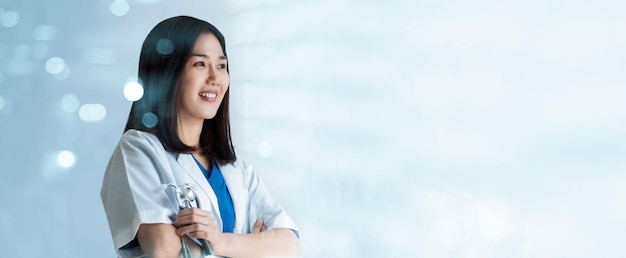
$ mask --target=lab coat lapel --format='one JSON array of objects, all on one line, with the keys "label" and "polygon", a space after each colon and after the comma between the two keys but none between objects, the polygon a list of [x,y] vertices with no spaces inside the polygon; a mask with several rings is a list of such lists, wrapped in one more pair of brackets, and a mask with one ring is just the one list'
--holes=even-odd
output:
[{"label": "lab coat lapel", "polygon": [[199,200],[200,208],[213,211],[213,214],[221,227],[221,223],[222,225],[220,214],[217,198],[209,183],[191,155],[192,154],[179,154],[177,161],[183,168],[189,177],[195,181],[191,184],[197,186],[192,188],[196,191],[202,191],[206,197],[207,195],[210,202],[210,206],[203,200]]},{"label": "lab coat lapel", "polygon": [[247,201],[245,199],[247,195],[247,192],[244,186],[243,174],[240,170],[236,168],[231,164],[228,164],[223,166],[220,165],[219,168],[223,176],[225,181],[232,200],[235,213],[235,226],[233,230],[234,233],[247,233],[243,227],[247,217],[246,210]]}]

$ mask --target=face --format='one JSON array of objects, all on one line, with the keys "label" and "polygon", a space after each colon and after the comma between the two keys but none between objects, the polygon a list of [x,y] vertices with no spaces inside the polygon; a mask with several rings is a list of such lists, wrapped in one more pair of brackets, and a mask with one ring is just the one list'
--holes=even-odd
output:
[{"label": "face", "polygon": [[229,75],[227,71],[227,60],[223,52],[220,44],[218,40],[213,34],[207,33],[203,33],[198,37],[182,72],[179,84],[179,104],[178,108],[180,121],[184,124],[191,123],[201,123],[206,119],[210,119],[214,118],[228,88],[229,84]]}]

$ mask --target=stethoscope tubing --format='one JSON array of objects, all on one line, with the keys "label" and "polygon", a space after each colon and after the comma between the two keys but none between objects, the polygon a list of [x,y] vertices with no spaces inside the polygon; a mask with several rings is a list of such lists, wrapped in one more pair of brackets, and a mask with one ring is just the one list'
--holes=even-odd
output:
[{"label": "stethoscope tubing", "polygon": [[[193,189],[191,184],[186,183],[182,185],[178,186],[171,183],[166,186],[173,187],[175,191],[176,197],[179,207],[179,211],[185,209],[194,207],[198,207],[198,205],[195,197],[196,195]],[[209,242],[205,239],[197,239],[200,240],[203,257],[214,257],[214,251],[212,247]],[[183,236],[181,236],[183,258],[191,258],[190,253],[184,241]]]}]

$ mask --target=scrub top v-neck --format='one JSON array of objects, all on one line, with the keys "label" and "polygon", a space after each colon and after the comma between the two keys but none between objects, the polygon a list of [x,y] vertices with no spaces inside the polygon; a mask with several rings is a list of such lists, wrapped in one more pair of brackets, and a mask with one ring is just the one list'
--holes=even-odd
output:
[{"label": "scrub top v-neck", "polygon": [[232,233],[234,225],[235,220],[235,216],[233,204],[232,199],[226,185],[224,178],[215,161],[211,161],[211,170],[210,172],[192,155],[196,163],[199,167],[208,181],[217,197],[223,228],[223,233]]}]

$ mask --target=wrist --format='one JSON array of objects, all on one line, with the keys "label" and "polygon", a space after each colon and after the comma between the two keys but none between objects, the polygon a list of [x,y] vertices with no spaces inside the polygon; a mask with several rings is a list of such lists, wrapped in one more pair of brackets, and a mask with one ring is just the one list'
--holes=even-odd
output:
[{"label": "wrist", "polygon": [[214,250],[216,254],[221,255],[231,253],[232,247],[233,238],[233,234],[227,233],[219,233],[218,240],[213,247]]}]

